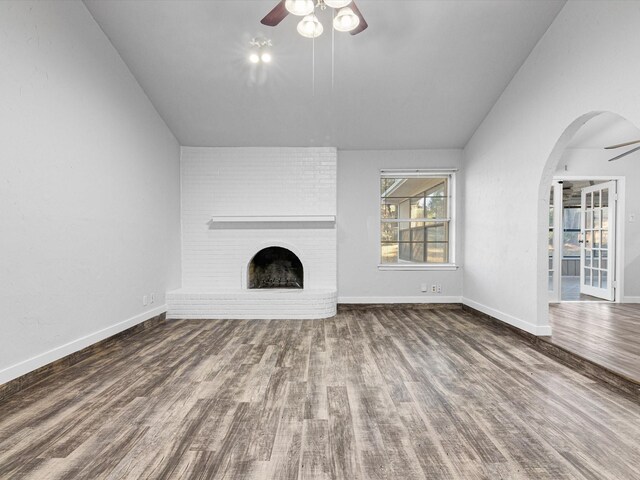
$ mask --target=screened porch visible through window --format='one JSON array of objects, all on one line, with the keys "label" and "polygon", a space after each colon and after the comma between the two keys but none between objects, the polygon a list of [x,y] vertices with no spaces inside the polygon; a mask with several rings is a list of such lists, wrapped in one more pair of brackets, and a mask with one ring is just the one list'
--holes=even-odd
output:
[{"label": "screened porch visible through window", "polygon": [[381,203],[381,264],[445,264],[450,262],[451,249],[450,245],[451,201],[450,193],[451,175],[426,175],[422,176],[382,176],[380,185]]}]

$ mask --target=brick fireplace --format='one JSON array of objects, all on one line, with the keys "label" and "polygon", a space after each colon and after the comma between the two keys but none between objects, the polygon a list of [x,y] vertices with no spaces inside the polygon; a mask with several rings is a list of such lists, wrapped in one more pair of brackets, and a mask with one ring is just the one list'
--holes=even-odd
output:
[{"label": "brick fireplace", "polygon": [[335,315],[337,298],[336,261],[336,150],[332,148],[183,148],[181,156],[183,264],[183,287],[167,294],[168,318],[325,318]]}]

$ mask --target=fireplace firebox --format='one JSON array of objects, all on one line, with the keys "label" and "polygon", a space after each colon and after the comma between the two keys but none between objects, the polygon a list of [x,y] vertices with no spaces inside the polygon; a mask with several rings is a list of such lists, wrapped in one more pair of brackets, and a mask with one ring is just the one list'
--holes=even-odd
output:
[{"label": "fireplace firebox", "polygon": [[248,268],[248,280],[247,284],[249,289],[303,289],[304,272],[302,263],[298,257],[292,252],[285,248],[273,246],[260,250],[252,259]]}]

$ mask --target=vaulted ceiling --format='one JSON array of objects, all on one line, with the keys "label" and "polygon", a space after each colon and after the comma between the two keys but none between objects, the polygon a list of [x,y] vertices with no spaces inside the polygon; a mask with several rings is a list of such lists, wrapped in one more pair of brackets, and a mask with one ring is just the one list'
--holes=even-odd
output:
[{"label": "vaulted ceiling", "polygon": [[[297,17],[289,16],[276,28],[265,27],[258,22],[279,0],[241,0],[203,1],[182,0],[126,1],[84,0],[89,10],[111,41],[182,145],[197,146],[335,146],[342,149],[451,148],[464,146],[564,4],[561,0],[524,1],[502,0],[463,1],[439,0],[358,0],[359,7],[369,24],[369,29],[356,36],[336,32],[333,46],[330,27],[314,42],[299,36],[296,31]],[[274,60],[268,67],[251,65],[247,60],[250,39],[263,36],[272,39]],[[320,21],[329,18],[324,11]]]}]

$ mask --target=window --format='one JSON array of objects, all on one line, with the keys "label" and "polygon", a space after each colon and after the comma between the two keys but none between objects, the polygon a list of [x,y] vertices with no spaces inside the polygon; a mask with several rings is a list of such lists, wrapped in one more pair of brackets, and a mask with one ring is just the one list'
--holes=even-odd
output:
[{"label": "window", "polygon": [[579,237],[581,229],[580,220],[581,222],[581,210],[580,206],[572,206],[563,208],[564,219],[563,217],[563,258],[580,258],[580,248]]},{"label": "window", "polygon": [[380,183],[381,207],[381,266],[422,265],[445,265],[453,263],[452,235],[453,225],[452,221],[453,185],[454,173],[434,172],[404,172],[382,171]]}]

